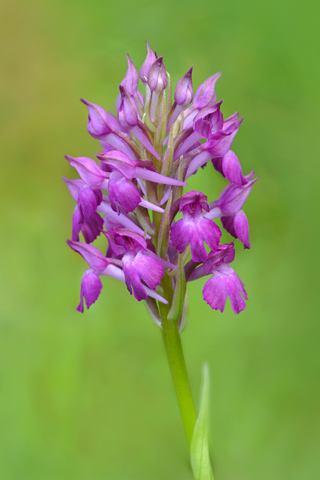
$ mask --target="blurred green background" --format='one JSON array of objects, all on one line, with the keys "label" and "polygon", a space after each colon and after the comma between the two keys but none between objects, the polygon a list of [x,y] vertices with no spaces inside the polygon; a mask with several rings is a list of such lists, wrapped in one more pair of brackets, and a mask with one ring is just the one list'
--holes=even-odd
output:
[{"label": "blurred green background", "polygon": [[[187,449],[159,332],[148,317],[143,305],[135,301],[121,284],[106,277],[100,301],[83,315],[76,312],[84,261],[67,247],[64,240],[70,236],[73,201],[60,177],[77,177],[62,155],[93,156],[99,145],[86,132],[87,110],[79,101],[80,96],[113,110],[119,84],[126,72],[126,53],[130,54],[138,69],[146,56],[145,39],[164,59],[175,83],[194,62],[194,87],[218,71],[224,72],[217,85],[218,99],[225,99],[222,110],[226,116],[237,110],[246,118],[233,145],[246,173],[254,169],[260,177],[244,208],[250,221],[252,250],[245,252],[237,242],[235,269],[247,287],[249,298],[246,310],[237,317],[228,306],[222,315],[211,310],[202,299],[202,281],[190,284],[190,319],[182,336],[192,385],[198,403],[201,365],[207,359],[211,372],[211,442],[216,480],[313,480],[320,477],[319,386],[319,209],[319,40],[317,36],[320,8],[314,1],[199,1],[121,2],[70,0],[15,2],[4,0],[0,3],[1,67],[1,167],[0,370],[0,480],[138,480],[191,479]],[[211,167],[193,177],[191,187],[204,191],[212,201],[225,184]]]}]

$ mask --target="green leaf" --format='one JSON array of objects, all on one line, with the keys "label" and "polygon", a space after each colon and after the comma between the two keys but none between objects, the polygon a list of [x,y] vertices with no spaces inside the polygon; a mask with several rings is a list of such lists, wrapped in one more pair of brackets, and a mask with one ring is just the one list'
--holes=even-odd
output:
[{"label": "green leaf", "polygon": [[186,294],[186,281],[183,263],[183,256],[179,255],[178,265],[177,266],[176,283],[173,295],[172,304],[169,312],[167,317],[169,321],[170,320],[177,321],[180,316],[182,312],[183,307]]},{"label": "green leaf", "polygon": [[170,211],[172,203],[172,193],[171,193],[166,206],[165,211],[162,215],[162,218],[159,230],[158,239],[158,243],[157,254],[162,258],[166,258],[169,241],[170,218]]},{"label": "green leaf", "polygon": [[191,464],[195,480],[213,480],[213,475],[210,462],[208,442],[208,427],[209,405],[209,373],[208,366],[206,363],[203,368],[203,380],[199,415],[195,427],[190,448]]}]

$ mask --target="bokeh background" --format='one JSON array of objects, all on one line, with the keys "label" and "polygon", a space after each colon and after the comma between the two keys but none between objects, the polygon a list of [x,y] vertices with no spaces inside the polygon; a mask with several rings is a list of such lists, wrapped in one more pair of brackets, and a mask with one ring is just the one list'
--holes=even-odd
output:
[{"label": "bokeh background", "polygon": [[[211,372],[211,442],[216,480],[313,480],[320,478],[319,387],[320,364],[319,279],[319,39],[317,35],[320,5],[310,1],[271,0],[267,2],[186,0],[153,2],[125,0],[121,2],[70,0],[41,1],[3,0],[0,5],[1,124],[0,412],[0,480],[135,480],[192,479],[186,446],[159,330],[148,318],[144,306],[135,301],[121,284],[106,277],[99,302],[82,315],[75,311],[85,262],[64,244],[70,235],[73,201],[60,177],[75,176],[62,155],[92,156],[99,146],[86,132],[87,110],[78,100],[80,96],[113,110],[118,86],[126,71],[126,53],[130,54],[138,69],[146,56],[145,39],[164,59],[175,83],[194,62],[194,87],[219,70],[224,72],[217,85],[218,99],[225,99],[222,110],[226,116],[237,110],[246,118],[233,145],[246,173],[254,169],[260,177],[245,205],[251,228],[252,250],[244,251],[238,243],[235,266],[250,295],[246,310],[237,317],[228,306],[223,314],[212,311],[203,301],[201,280],[190,285],[190,319],[182,336],[192,385],[198,403],[201,365],[207,359]],[[191,187],[204,191],[213,201],[225,183],[209,166],[192,180]]]}]

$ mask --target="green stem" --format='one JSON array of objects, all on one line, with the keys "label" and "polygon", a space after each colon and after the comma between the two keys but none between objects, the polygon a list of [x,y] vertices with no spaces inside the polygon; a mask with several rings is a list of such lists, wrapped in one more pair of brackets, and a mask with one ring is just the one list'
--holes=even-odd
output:
[{"label": "green stem", "polygon": [[180,412],[187,440],[189,448],[190,448],[193,433],[197,417],[186,368],[182,347],[180,335],[177,324],[178,323],[168,320],[166,315],[162,315],[162,333],[165,346],[166,354],[174,386]]}]

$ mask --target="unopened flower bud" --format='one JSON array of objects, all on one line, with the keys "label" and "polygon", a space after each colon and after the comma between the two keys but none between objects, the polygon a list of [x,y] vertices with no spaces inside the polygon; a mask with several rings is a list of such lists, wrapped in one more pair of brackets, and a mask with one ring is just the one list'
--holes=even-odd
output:
[{"label": "unopened flower bud", "polygon": [[128,65],[126,74],[120,85],[124,87],[131,96],[133,96],[137,93],[139,78],[135,67],[129,55],[127,55],[127,65]]},{"label": "unopened flower bud", "polygon": [[193,98],[192,74],[193,65],[190,68],[183,76],[178,82],[176,86],[174,98],[176,104],[181,106],[184,108],[192,102]]},{"label": "unopened flower bud", "polygon": [[136,126],[138,123],[138,110],[134,100],[129,94],[125,88],[121,85],[119,86],[121,97],[121,102],[118,113],[119,120],[122,126],[126,128]]},{"label": "unopened flower bud", "polygon": [[167,87],[167,81],[166,68],[163,62],[163,56],[160,57],[156,59],[156,60],[152,65],[149,71],[148,80],[148,84],[151,90],[151,91],[155,91],[160,92]]},{"label": "unopened flower bud", "polygon": [[147,83],[148,81],[148,77],[150,69],[153,64],[156,60],[157,57],[150,47],[146,41],[147,49],[147,55],[145,60],[140,70],[139,75],[142,82]]},{"label": "unopened flower bud", "polygon": [[192,107],[198,109],[202,109],[212,105],[216,102],[215,84],[218,79],[221,75],[221,73],[217,73],[211,77],[206,80],[197,90],[195,95],[194,102]]},{"label": "unopened flower bud", "polygon": [[89,102],[82,98],[81,97],[81,101],[88,107],[89,113],[87,128],[88,131],[91,136],[98,139],[115,131],[121,131],[122,129],[117,118],[110,113],[105,111],[103,108],[96,104]]}]

